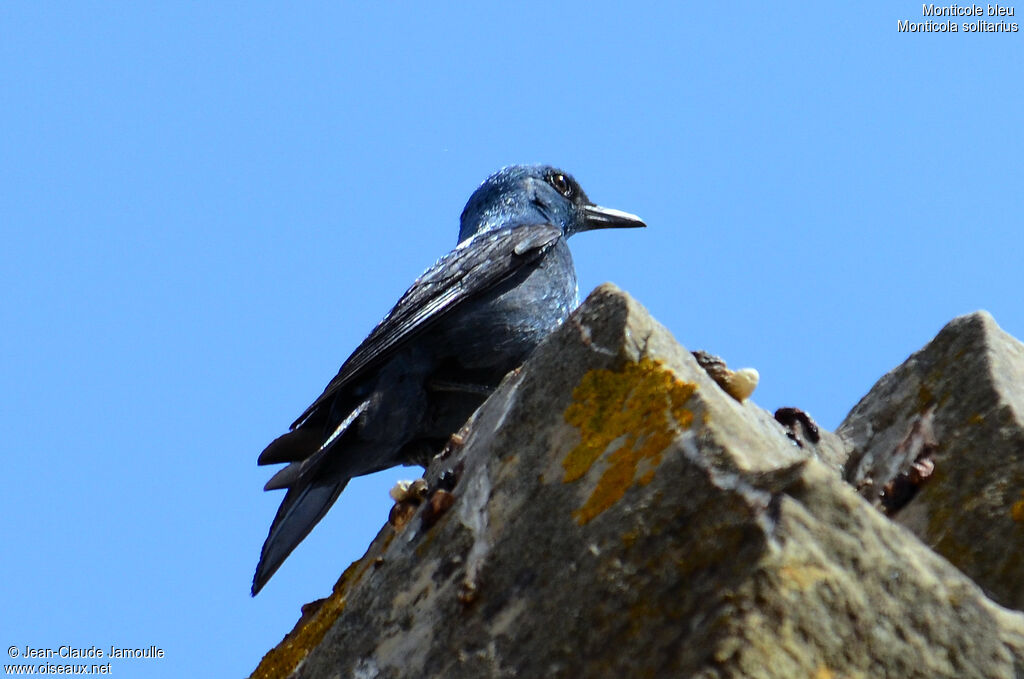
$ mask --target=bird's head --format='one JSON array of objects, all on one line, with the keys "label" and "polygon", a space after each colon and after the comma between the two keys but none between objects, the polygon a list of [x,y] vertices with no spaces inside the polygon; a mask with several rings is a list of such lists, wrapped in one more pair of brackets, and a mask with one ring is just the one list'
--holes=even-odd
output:
[{"label": "bird's head", "polygon": [[566,237],[578,232],[602,228],[625,228],[646,226],[639,217],[622,211],[600,207],[591,202],[578,183],[571,175],[551,166],[539,165],[517,165],[504,168],[486,179],[471,196],[461,216],[459,242],[478,233],[495,229],[528,224],[549,223],[560,227]]}]

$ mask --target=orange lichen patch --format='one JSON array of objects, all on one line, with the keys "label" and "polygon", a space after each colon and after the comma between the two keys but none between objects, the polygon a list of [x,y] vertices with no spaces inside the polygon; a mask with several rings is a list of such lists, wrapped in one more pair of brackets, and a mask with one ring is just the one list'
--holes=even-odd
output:
[{"label": "orange lichen patch", "polygon": [[639,537],[639,532],[634,530],[624,533],[621,537],[622,542],[624,547],[630,549]]},{"label": "orange lichen patch", "polygon": [[830,579],[830,573],[822,567],[812,564],[791,564],[782,566],[778,573],[784,585],[791,589],[802,590],[809,590],[819,583]]},{"label": "orange lichen patch", "polygon": [[614,441],[619,444],[606,458],[606,467],[589,498],[572,514],[580,525],[586,524],[621,499],[628,488],[637,483],[644,485],[653,479],[663,451],[669,446],[680,430],[692,426],[694,414],[684,406],[696,388],[695,384],[682,381],[656,361],[647,358],[635,363],[627,363],[621,371],[593,370],[585,375],[573,392],[573,401],[564,413],[565,421],[579,429],[582,441],[563,459],[564,482],[576,481],[586,474]]},{"label": "orange lichen patch", "polygon": [[282,679],[290,675],[295,668],[311,649],[318,645],[327,631],[343,610],[346,602],[345,589],[344,584],[355,569],[360,566],[360,562],[354,562],[338,581],[331,596],[325,599],[311,619],[302,626],[288,634],[283,641],[264,656],[259,665],[249,679]]},{"label": "orange lichen patch", "polygon": [[1014,521],[1019,522],[1024,522],[1024,490],[1021,493],[1021,499],[1014,503],[1011,508],[1011,515]]},{"label": "orange lichen patch", "polygon": [[835,676],[831,670],[827,666],[823,665],[819,665],[816,670],[814,675],[814,679],[833,679]]},{"label": "orange lichen patch", "polygon": [[975,413],[968,420],[969,424],[974,425],[979,425],[984,423],[984,418],[980,413]]},{"label": "orange lichen patch", "polygon": [[[369,567],[376,564],[376,560],[367,554],[361,559],[351,564],[338,579],[330,596],[322,601],[314,614],[305,622],[301,619],[295,629],[288,633],[278,645],[265,654],[260,663],[249,679],[283,679],[289,676],[310,651],[318,645],[345,607],[349,590],[352,585],[359,581]],[[384,551],[394,533],[391,534],[379,551]]]}]

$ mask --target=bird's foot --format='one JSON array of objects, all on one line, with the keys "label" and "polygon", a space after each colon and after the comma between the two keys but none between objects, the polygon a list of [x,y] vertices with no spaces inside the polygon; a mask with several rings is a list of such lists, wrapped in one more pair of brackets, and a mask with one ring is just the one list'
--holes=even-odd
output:
[{"label": "bird's foot", "polygon": [[388,522],[394,529],[399,530],[410,520],[427,495],[428,485],[426,479],[420,478],[413,481],[406,480],[398,481],[388,494],[396,501],[389,514]]},{"label": "bird's foot", "polygon": [[458,470],[445,470],[439,477],[435,488],[431,489],[425,479],[421,478],[414,481],[399,481],[388,493],[396,501],[389,515],[389,524],[398,531],[406,525],[420,507],[426,500],[421,519],[421,529],[428,530],[451,507],[455,500],[452,491],[457,483]]},{"label": "bird's foot", "polygon": [[397,502],[410,501],[420,502],[426,497],[428,486],[427,480],[420,478],[412,481],[408,480],[399,480],[389,492],[390,497]]},{"label": "bird's foot", "polygon": [[421,528],[425,531],[432,527],[454,503],[455,497],[451,492],[439,488],[432,493],[423,511],[421,519]]}]

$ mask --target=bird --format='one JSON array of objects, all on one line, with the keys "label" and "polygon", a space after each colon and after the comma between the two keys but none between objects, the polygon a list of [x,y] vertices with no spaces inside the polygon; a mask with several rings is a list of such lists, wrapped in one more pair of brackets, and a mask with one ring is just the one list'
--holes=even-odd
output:
[{"label": "bird", "polygon": [[258,457],[258,465],[286,463],[266,484],[264,490],[287,489],[262,548],[250,591],[255,597],[290,554],[324,516],[352,478],[403,464],[426,466],[510,370],[518,368],[535,347],[567,318],[578,303],[577,277],[566,239],[585,230],[647,226],[637,215],[595,205],[570,174],[549,165],[513,165],[492,174],[474,191],[461,214],[457,245],[420,276],[350,356],[317,399],[292,423],[288,432],[272,441]]}]

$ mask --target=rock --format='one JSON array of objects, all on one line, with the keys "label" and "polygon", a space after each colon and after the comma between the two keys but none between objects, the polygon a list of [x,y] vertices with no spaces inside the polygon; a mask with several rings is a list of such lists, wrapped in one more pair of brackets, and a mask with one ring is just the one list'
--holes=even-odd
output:
[{"label": "rock", "polygon": [[789,439],[784,428],[758,406],[729,397],[643,308],[612,285],[603,285],[473,415],[446,457],[435,459],[427,471],[428,494],[444,501],[423,503],[401,528],[384,527],[364,557],[343,574],[331,596],[259,665],[253,677],[745,677],[1015,677],[1024,672],[1024,616],[997,607],[968,578],[856,494],[833,469]]},{"label": "rock", "polygon": [[844,475],[868,498],[974,580],[999,604],[1024,610],[1024,345],[1002,331],[986,311],[955,318],[926,346],[880,380],[843,421],[837,432],[853,450]]},{"label": "rock", "polygon": [[760,379],[758,371],[753,368],[747,368],[736,370],[729,369],[722,358],[702,350],[691,352],[697,362],[723,390],[738,401],[743,402],[752,395]]},{"label": "rock", "polygon": [[850,452],[849,448],[843,440],[834,433],[821,429],[807,413],[795,407],[781,407],[774,414],[774,419],[782,425],[788,438],[798,446],[817,458],[837,473],[841,475],[846,460]]}]

